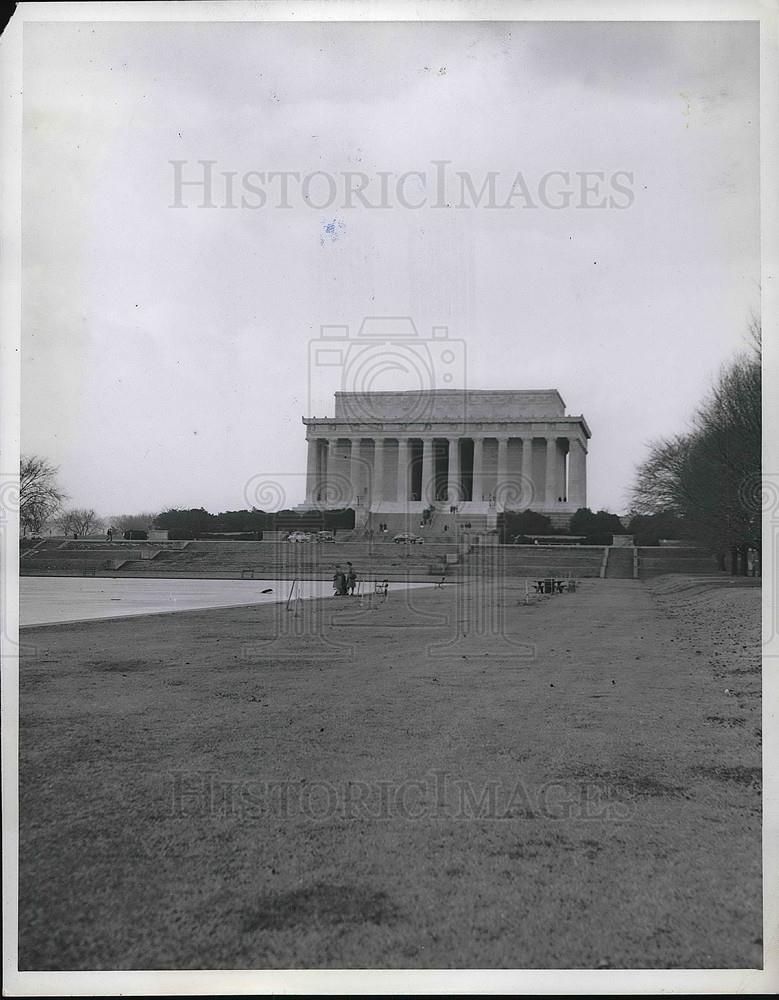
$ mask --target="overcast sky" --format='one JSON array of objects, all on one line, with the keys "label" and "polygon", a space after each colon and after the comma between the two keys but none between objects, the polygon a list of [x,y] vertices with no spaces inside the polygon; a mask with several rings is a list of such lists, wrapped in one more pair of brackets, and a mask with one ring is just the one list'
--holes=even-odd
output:
[{"label": "overcast sky", "polygon": [[[633,471],[652,438],[681,430],[721,364],[743,347],[750,314],[759,308],[758,27],[744,23],[670,24],[27,24],[25,28],[25,144],[22,445],[53,460],[71,500],[106,515],[200,504],[213,511],[246,507],[245,485],[263,477],[282,481],[290,504],[302,500],[306,450],[301,416],[309,413],[309,344],[323,325],[348,325],[354,334],[365,315],[412,316],[423,339],[443,324],[457,344],[458,374],[472,388],[558,388],[572,414],[584,414],[590,426],[589,505],[624,511]],[[290,187],[289,208],[278,207],[278,184],[265,183],[266,205],[234,208],[198,208],[202,195],[186,188],[176,209],[172,160],[185,161],[185,177],[197,177],[199,159],[236,174],[323,171],[334,177],[339,197],[321,210],[306,203],[298,185]],[[461,207],[456,171],[471,172],[477,192],[490,171],[502,205],[520,172],[534,203],[544,174],[597,172],[633,174],[627,207],[604,207],[527,207],[521,194],[506,207]],[[349,170],[368,175],[368,200],[378,202],[379,172],[388,172],[389,206],[343,206],[343,174]],[[449,161],[448,207],[436,207],[433,161]],[[396,176],[421,171],[404,189],[409,203],[428,197],[424,208],[405,208],[396,197]],[[326,416],[327,381],[313,370],[314,413]],[[374,388],[410,388],[402,375],[389,373]],[[309,192],[316,205],[327,201],[326,181],[320,176]],[[226,189],[215,175],[213,202],[223,203]]]}]

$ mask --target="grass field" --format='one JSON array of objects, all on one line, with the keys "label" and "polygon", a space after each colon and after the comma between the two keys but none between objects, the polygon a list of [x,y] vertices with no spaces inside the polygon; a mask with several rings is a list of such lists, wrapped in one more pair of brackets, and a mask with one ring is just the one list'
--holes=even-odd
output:
[{"label": "grass field", "polygon": [[586,580],[577,592],[523,606],[520,588],[499,588],[490,601],[504,612],[503,630],[457,636],[476,621],[464,589],[420,590],[371,610],[345,599],[309,602],[303,619],[281,618],[278,607],[245,607],[24,630],[21,675],[20,968],[24,970],[216,968],[567,968],[760,967],[761,959],[759,588],[713,587],[660,578],[649,585],[632,581]]}]

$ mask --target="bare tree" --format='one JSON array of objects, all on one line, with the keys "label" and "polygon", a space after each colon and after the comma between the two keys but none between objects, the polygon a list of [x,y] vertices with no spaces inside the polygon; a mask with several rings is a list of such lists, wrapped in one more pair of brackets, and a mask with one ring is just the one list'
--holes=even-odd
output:
[{"label": "bare tree", "polygon": [[639,514],[670,513],[681,517],[687,535],[706,545],[718,554],[723,566],[726,552],[731,551],[733,565],[740,558],[746,566],[746,548],[760,548],[759,490],[761,471],[761,397],[760,326],[754,321],[750,324],[751,354],[739,356],[722,371],[707,397],[694,415],[690,433],[653,443],[647,460],[639,467],[633,489],[633,508]]},{"label": "bare tree", "polygon": [[672,438],[655,441],[650,446],[650,455],[638,469],[632,492],[632,509],[636,514],[649,515],[666,512],[678,515],[683,514],[679,485],[682,477],[685,460],[690,448],[691,442],[688,436],[678,435]]},{"label": "bare tree", "polygon": [[63,513],[58,522],[60,528],[66,536],[71,534],[83,537],[100,530],[102,526],[102,521],[93,509],[73,508]]},{"label": "bare tree", "polygon": [[60,490],[56,482],[57,468],[51,465],[47,459],[36,455],[20,457],[20,520],[23,528],[34,534],[39,534],[45,524],[61,510],[66,494]]}]

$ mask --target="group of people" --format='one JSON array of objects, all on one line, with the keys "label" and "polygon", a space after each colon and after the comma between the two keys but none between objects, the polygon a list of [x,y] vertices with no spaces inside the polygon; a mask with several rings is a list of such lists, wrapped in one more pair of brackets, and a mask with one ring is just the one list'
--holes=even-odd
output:
[{"label": "group of people", "polygon": [[357,580],[357,574],[351,562],[347,562],[347,568],[345,572],[340,565],[337,566],[333,577],[334,596],[353,596]]}]

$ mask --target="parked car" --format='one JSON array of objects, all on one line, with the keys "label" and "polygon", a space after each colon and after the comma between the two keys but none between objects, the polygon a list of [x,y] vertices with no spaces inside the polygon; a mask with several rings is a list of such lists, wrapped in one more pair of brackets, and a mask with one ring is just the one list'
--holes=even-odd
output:
[{"label": "parked car", "polygon": [[394,536],[393,541],[397,543],[423,544],[424,539],[412,533],[404,532],[405,533],[400,533]]},{"label": "parked car", "polygon": [[312,535],[310,532],[300,531],[292,531],[287,539],[288,542],[301,543],[310,542],[312,539]]},{"label": "parked car", "polygon": [[322,530],[317,532],[316,537],[316,541],[322,543],[328,543],[335,542],[335,537],[332,531],[326,530]]}]

